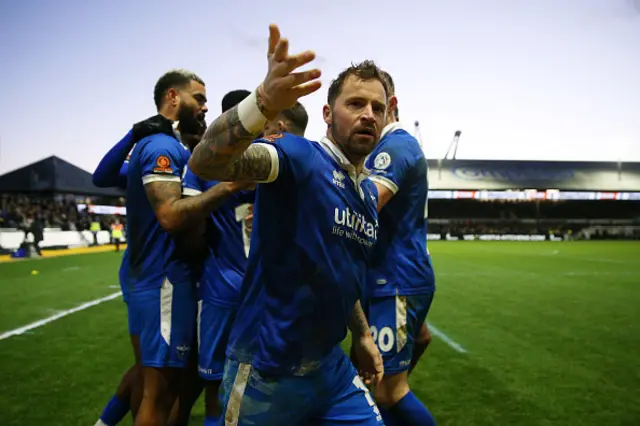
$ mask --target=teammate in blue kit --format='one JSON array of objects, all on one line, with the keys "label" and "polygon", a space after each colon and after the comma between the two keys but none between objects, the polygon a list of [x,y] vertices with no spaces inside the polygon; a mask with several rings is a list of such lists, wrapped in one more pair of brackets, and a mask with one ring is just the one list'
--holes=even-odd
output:
[{"label": "teammate in blue kit", "polygon": [[[137,141],[154,134],[161,133],[173,135],[174,131],[170,121],[160,115],[156,115],[133,125],[132,129],[115,145],[110,149],[100,162],[92,176],[93,183],[99,187],[116,187],[126,189],[126,176],[128,169],[128,155]],[[135,385],[139,373],[135,364],[124,373],[115,393],[108,403],[95,426],[113,426],[119,423],[131,409],[135,416],[138,400],[131,405],[132,389]],[[119,272],[119,279],[124,302],[128,304],[130,287],[127,282],[129,259],[129,251],[125,249]],[[130,323],[129,328],[130,336],[137,336],[135,325]]]},{"label": "teammate in blue kit", "polygon": [[[204,121],[196,130],[197,134],[186,133],[179,124],[175,130],[172,121],[159,114],[134,125],[132,129],[104,156],[93,175],[94,184],[101,187],[117,186],[126,188],[129,158],[128,154],[136,143],[145,137],[160,133],[179,138],[192,151],[199,141],[205,128]],[[115,394],[108,403],[95,426],[113,426],[119,423],[130,410],[135,418],[142,394],[137,385],[138,365],[134,364],[124,375]],[[179,396],[187,401],[175,404],[168,425],[174,425],[186,424],[192,404],[199,394],[199,390],[193,388],[192,383],[185,383],[191,388]],[[120,280],[124,301],[128,302],[130,287],[126,282],[129,268],[128,251],[125,251],[120,270]],[[139,337],[134,323],[130,321],[130,335],[136,342]],[[204,199],[203,207],[208,204],[207,198],[212,199],[210,194]],[[226,96],[222,105],[228,100]]]},{"label": "teammate in blue kit", "polygon": [[[196,313],[195,282],[201,272],[186,241],[190,243],[198,240],[191,237],[191,231],[200,229],[199,225],[220,203],[220,192],[208,190],[196,199],[182,198],[181,180],[190,152],[176,138],[161,134],[156,134],[137,143],[131,154],[127,179],[127,200],[130,267],[128,281],[132,287],[128,314],[134,318],[139,330],[139,345],[133,345],[142,368],[144,393],[135,422],[135,426],[165,424],[179,388],[182,370],[187,363],[195,330]],[[178,121],[182,131],[189,133],[201,127],[206,111],[206,94],[202,80],[189,71],[177,70],[166,73],[159,80],[154,91],[154,99],[160,114],[173,121]]]},{"label": "teammate in blue kit", "polygon": [[385,376],[373,393],[380,408],[386,425],[436,425],[429,411],[415,396],[409,388],[408,377],[416,340],[426,327],[425,320],[433,299],[435,288],[435,279],[431,259],[427,249],[426,210],[428,191],[428,170],[427,161],[417,140],[400,126],[394,82],[386,72],[390,98],[386,124],[379,143],[367,159],[366,166],[372,173],[370,178],[377,187],[378,196],[379,226],[378,238],[367,275],[366,300],[363,305],[374,339],[378,345],[384,361]]},{"label": "teammate in blue kit", "polygon": [[[368,61],[348,68],[332,82],[323,112],[328,135],[318,143],[286,133],[269,136],[252,143],[254,136],[262,131],[265,122],[296,103],[297,99],[320,89],[319,70],[293,72],[314,59],[313,51],[289,56],[287,39],[281,39],[277,25],[270,26],[267,76],[259,88],[237,106],[216,119],[208,128],[188,164],[198,177],[209,180],[258,182],[249,257],[241,292],[241,303],[231,332],[223,381],[224,422],[228,425],[381,425],[383,421],[366,385],[378,383],[383,375],[382,361],[359,302],[370,256],[377,237],[377,191],[363,170],[364,160],[377,143],[384,123],[387,103],[386,83],[375,63]],[[351,329],[362,380],[340,346],[347,333],[347,326]]]},{"label": "teammate in blue kit", "polygon": [[[198,297],[198,332],[199,374],[206,381],[205,390],[206,417],[205,426],[218,425],[220,410],[218,394],[224,371],[225,356],[230,330],[233,323],[240,300],[240,289],[245,271],[249,249],[249,223],[254,200],[254,191],[238,191],[237,184],[202,180],[187,169],[183,182],[183,196],[197,196],[203,191],[216,186],[227,186],[230,194],[226,202],[211,214],[213,228],[208,239],[210,254],[206,261],[199,287],[200,293]],[[308,116],[303,106],[298,102],[293,108],[284,111],[275,119],[265,125],[264,134],[270,134],[275,131],[286,131],[299,136],[303,136],[308,122]],[[242,98],[250,95],[248,91],[242,94]]]}]

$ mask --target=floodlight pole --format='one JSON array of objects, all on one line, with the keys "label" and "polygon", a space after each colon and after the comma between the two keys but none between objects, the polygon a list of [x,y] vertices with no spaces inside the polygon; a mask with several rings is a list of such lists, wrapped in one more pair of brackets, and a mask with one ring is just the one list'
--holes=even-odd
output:
[{"label": "floodlight pole", "polygon": [[455,160],[456,158],[459,141],[461,135],[461,131],[457,130],[454,134],[453,138],[445,155],[443,159],[447,159],[447,158],[451,152],[452,155],[452,160]]}]

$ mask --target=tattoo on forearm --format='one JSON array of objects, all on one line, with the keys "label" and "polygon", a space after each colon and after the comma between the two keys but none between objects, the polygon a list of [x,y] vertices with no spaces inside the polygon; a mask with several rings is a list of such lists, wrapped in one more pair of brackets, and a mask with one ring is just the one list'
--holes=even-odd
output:
[{"label": "tattoo on forearm", "polygon": [[353,334],[364,335],[370,332],[369,325],[361,305],[360,301],[357,301],[352,311],[349,321],[349,328]]},{"label": "tattoo on forearm", "polygon": [[[192,155],[190,164],[194,173],[203,178],[213,180],[224,180],[225,171],[237,160],[241,153],[245,151],[257,134],[246,130],[240,121],[237,106],[227,111],[213,121],[207,129]],[[261,97],[258,97],[258,107],[262,105]]]},{"label": "tattoo on forearm", "polygon": [[174,182],[153,182],[145,186],[147,197],[155,213],[158,220],[162,226],[173,231],[179,230],[193,224],[198,225],[200,221],[207,217],[207,215],[221,206],[227,198],[230,193],[228,187],[224,184],[219,184],[205,192],[197,196],[181,199],[181,187],[180,183]]},{"label": "tattoo on forearm", "polygon": [[218,209],[227,199],[230,194],[229,190],[225,184],[221,183],[216,185],[205,192],[195,196],[187,197],[177,201],[175,204],[182,222],[187,224],[193,222],[198,226],[201,220],[205,219],[211,212]]}]

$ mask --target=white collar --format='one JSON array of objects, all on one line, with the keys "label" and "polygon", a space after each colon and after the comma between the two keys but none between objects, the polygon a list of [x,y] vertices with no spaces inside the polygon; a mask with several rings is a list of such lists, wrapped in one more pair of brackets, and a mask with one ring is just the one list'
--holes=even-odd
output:
[{"label": "white collar", "polygon": [[[355,166],[348,160],[344,154],[330,139],[323,135],[319,142],[326,152],[332,156],[336,162],[338,162],[342,168],[346,170],[355,175]],[[363,179],[370,175],[370,173],[364,166],[362,170],[361,176],[364,175],[364,177],[358,177],[359,180]]]},{"label": "white collar", "polygon": [[356,177],[356,167],[351,163],[337,146],[329,139],[324,135],[319,142],[325,151],[339,164],[342,169],[346,171],[350,179],[354,185],[360,196],[364,201],[365,197],[364,191],[362,190],[361,183],[367,179],[371,172],[363,166],[360,175]]},{"label": "white collar", "polygon": [[399,122],[394,122],[387,124],[383,129],[380,138],[381,139],[387,135],[397,130],[399,130],[404,129],[401,123]]}]

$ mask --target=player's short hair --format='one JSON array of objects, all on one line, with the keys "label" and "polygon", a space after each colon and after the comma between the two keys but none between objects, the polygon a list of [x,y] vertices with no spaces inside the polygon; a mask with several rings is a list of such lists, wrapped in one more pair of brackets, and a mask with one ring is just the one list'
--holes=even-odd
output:
[{"label": "player's short hair", "polygon": [[[393,80],[391,76],[388,72],[384,71],[382,71],[382,73],[384,77],[387,82],[388,92],[388,97],[395,96],[395,85]],[[396,107],[394,113],[395,119],[399,121],[399,115],[398,108]]]},{"label": "player's short hair", "polygon": [[234,107],[247,97],[249,96],[251,92],[247,90],[241,89],[237,89],[239,90],[234,90],[227,93],[222,99],[221,105],[223,113],[230,109]]},{"label": "player's short hair", "polygon": [[305,133],[309,118],[306,110],[300,102],[296,102],[296,103],[291,109],[283,110],[280,114],[281,117],[288,122],[288,127],[291,133],[301,136]]},{"label": "player's short hair", "polygon": [[328,97],[327,101],[330,106],[333,106],[340,93],[345,81],[349,76],[353,75],[363,80],[377,79],[381,82],[388,98],[389,92],[388,85],[381,69],[371,60],[366,60],[357,64],[353,64],[348,68],[344,70],[332,81],[328,91]]},{"label": "player's short hair", "polygon": [[204,86],[205,84],[201,78],[193,72],[183,69],[173,69],[162,75],[157,82],[154,88],[154,100],[157,110],[161,108],[164,97],[170,88],[183,88],[191,83],[191,81],[196,81]]}]

